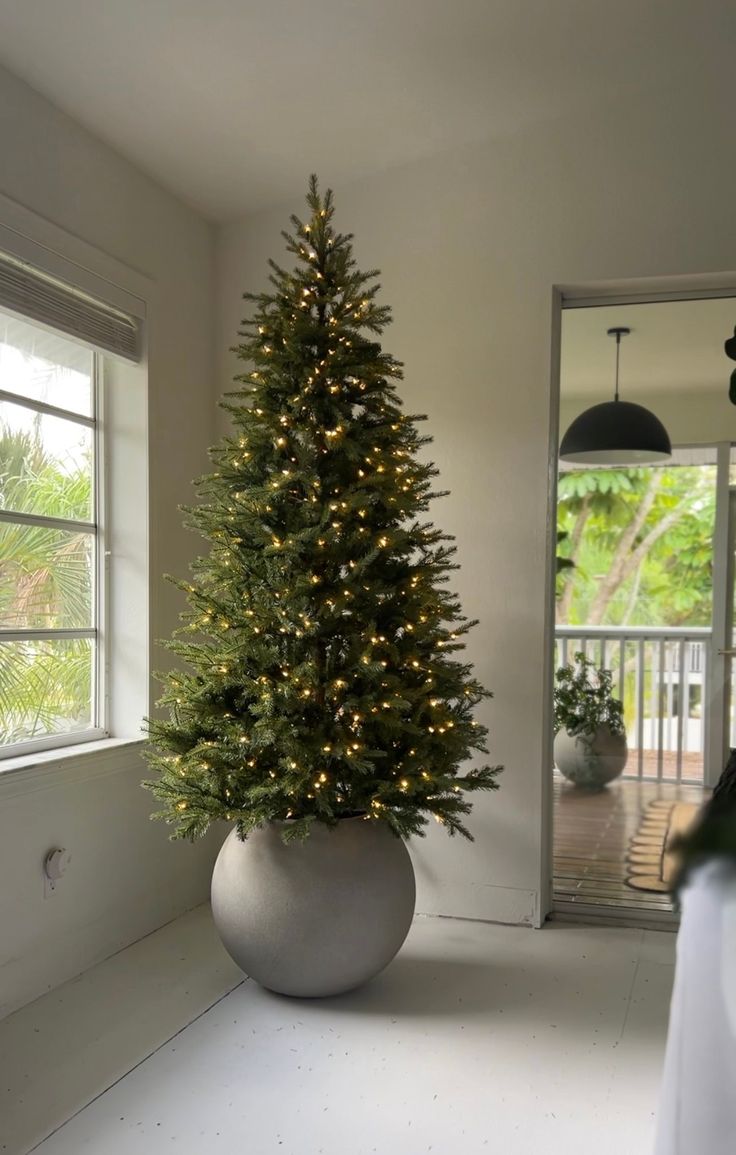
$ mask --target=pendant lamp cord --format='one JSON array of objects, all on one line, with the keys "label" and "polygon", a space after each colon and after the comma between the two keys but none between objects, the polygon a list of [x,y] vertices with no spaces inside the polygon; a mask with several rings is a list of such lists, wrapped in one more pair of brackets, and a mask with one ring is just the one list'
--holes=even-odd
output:
[{"label": "pendant lamp cord", "polygon": [[616,332],[616,358],[615,381],[615,401],[619,402],[619,366],[621,334],[622,333]]}]

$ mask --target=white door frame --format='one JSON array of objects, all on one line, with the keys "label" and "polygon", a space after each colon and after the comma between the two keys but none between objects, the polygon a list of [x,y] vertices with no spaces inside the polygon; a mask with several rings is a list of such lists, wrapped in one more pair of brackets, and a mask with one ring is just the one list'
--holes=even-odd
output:
[{"label": "white door frame", "polygon": [[[547,510],[547,569],[545,586],[544,697],[542,744],[543,758],[542,777],[541,885],[541,921],[553,911],[553,799],[552,778],[553,714],[552,707],[554,680],[555,579],[557,499],[560,393],[561,321],[563,308],[579,308],[618,304],[625,305],[681,300],[736,297],[736,270],[717,273],[579,284],[557,284],[552,287],[552,313],[550,359],[550,415]],[[721,706],[721,753],[726,752],[728,740],[725,706]],[[717,563],[733,566],[733,550]],[[720,665],[722,679],[727,676],[728,668]],[[624,912],[614,921],[629,921]],[[714,646],[714,650],[730,648],[730,639],[727,645]],[[719,667],[711,661],[712,678]],[[720,577],[724,583],[729,579],[725,569]],[[715,748],[711,747],[711,767],[716,766],[713,760]],[[715,743],[717,739],[714,727],[710,742]],[[727,364],[724,373],[724,390],[727,385]],[[721,631],[725,641],[726,627],[723,621]],[[714,655],[723,663],[724,655]],[[715,624],[715,592],[714,588],[714,628]],[[724,608],[728,602],[721,598]]]},{"label": "white door frame", "polygon": [[713,544],[713,588],[712,637],[707,667],[707,684],[705,688],[706,722],[704,784],[711,787],[716,784],[728,757],[729,737],[731,659],[725,652],[732,646],[733,612],[733,506],[730,485],[731,443],[719,443],[717,447],[716,514]]}]

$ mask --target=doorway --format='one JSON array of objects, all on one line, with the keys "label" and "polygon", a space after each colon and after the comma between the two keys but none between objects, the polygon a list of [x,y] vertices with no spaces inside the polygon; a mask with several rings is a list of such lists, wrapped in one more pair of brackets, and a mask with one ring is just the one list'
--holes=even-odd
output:
[{"label": "doorway", "polygon": [[668,429],[675,448],[671,460],[654,466],[562,466],[557,480],[557,558],[554,669],[584,657],[611,674],[613,692],[622,703],[629,752],[621,776],[602,789],[580,788],[553,770],[553,899],[555,911],[657,923],[675,921],[669,889],[673,864],[665,849],[671,833],[690,821],[720,775],[736,735],[730,691],[730,669],[733,640],[733,454],[728,433],[736,428],[736,413],[727,398],[728,368],[722,343],[733,329],[736,305],[731,297],[611,305],[603,302],[563,310],[561,337],[561,432],[582,411],[613,396],[613,378],[609,328],[622,324],[633,331],[622,362],[621,395],[654,411]]}]

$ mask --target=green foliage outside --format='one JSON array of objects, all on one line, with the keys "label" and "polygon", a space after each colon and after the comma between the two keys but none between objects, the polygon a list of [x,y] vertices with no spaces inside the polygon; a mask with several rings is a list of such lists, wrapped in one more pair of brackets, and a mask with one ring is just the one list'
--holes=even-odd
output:
[{"label": "green foliage outside", "polygon": [[174,837],[199,837],[216,818],[234,822],[241,837],[263,823],[284,819],[283,837],[303,838],[315,821],[333,825],[342,817],[361,814],[388,823],[396,835],[420,834],[432,815],[451,833],[467,834],[461,818],[471,810],[465,792],[495,788],[496,767],[460,768],[472,750],[485,751],[485,728],[474,721],[473,710],[487,693],[459,655],[470,625],[446,584],[453,565],[449,539],[425,520],[436,470],[417,456],[429,439],[418,434],[416,419],[403,413],[395,385],[402,368],[375,340],[391,319],[388,307],[378,304],[375,273],[361,273],[354,264],[350,236],[334,231],[332,194],[320,195],[313,177],[308,198],[309,220],[292,219],[292,232],[283,234],[294,267],[288,271],[271,261],[271,291],[245,297],[254,306],[236,353],[244,363],[241,386],[226,405],[235,430],[211,452],[215,470],[198,483],[199,502],[187,518],[210,544],[184,588],[190,606],[171,648],[185,666],[163,677],[165,718],[150,721],[150,761],[160,776],[148,784],[163,805],[158,815],[175,826]]},{"label": "green foliage outside", "polygon": [[[90,535],[4,522],[0,524],[0,624],[7,629],[69,628],[89,625],[92,592],[90,554],[92,543]],[[88,639],[62,641],[12,641],[0,643],[0,743],[5,744],[89,725],[91,690],[91,647]],[[0,505],[4,510],[55,517],[88,520],[91,497],[91,473],[87,464],[67,473],[44,451],[38,433],[13,431],[0,425]]]},{"label": "green foliage outside", "polygon": [[580,625],[710,626],[712,602],[712,543],[715,515],[715,466],[670,466],[653,468],[573,470],[562,474],[559,481],[558,513],[559,555],[573,562],[573,567],[557,573],[557,624]]}]

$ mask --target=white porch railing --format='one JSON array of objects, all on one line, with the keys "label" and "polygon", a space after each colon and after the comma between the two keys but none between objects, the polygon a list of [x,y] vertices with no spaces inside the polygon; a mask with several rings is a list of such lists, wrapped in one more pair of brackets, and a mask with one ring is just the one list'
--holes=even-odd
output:
[{"label": "white porch railing", "polygon": [[556,631],[556,667],[573,659],[574,653],[581,651],[601,666],[611,670],[618,695],[623,701],[630,757],[624,772],[625,777],[652,778],[662,781],[703,783],[709,664],[713,633],[707,628],[678,628],[557,626]]}]

